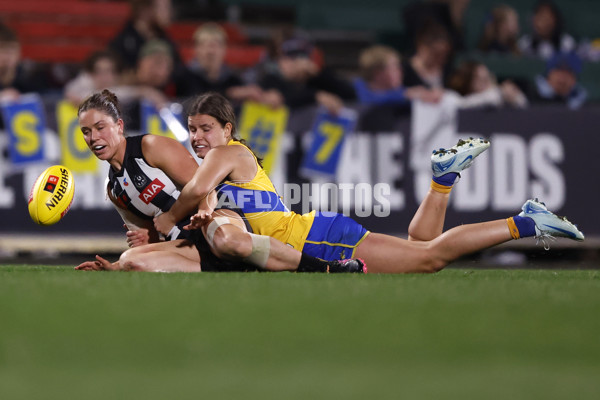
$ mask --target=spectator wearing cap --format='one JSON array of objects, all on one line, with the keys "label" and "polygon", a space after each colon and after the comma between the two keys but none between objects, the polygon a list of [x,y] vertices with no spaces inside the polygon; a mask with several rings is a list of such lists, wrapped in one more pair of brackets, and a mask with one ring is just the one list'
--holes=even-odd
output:
[{"label": "spectator wearing cap", "polygon": [[295,36],[282,42],[276,60],[277,70],[266,74],[258,83],[264,91],[263,101],[274,107],[284,104],[291,108],[298,108],[318,104],[326,108],[330,113],[337,114],[341,109],[345,101],[353,101],[356,97],[352,85],[338,77],[332,70],[318,66],[311,58],[313,47],[309,40],[300,36]]},{"label": "spectator wearing cap", "polygon": [[195,95],[207,92],[217,92],[227,97],[231,100],[249,100],[260,101],[263,91],[256,85],[245,85],[240,76],[224,63],[227,49],[227,34],[221,26],[215,23],[208,22],[199,27],[194,34],[194,58],[188,66],[190,74],[181,85],[186,95]]},{"label": "spectator wearing cap", "polygon": [[403,77],[399,53],[391,47],[380,45],[374,45],[362,51],[360,55],[359,64],[361,76],[356,78],[353,82],[359,103],[371,105],[391,104],[396,105],[406,105],[411,99],[418,99],[432,102],[439,101],[443,91],[426,89],[423,85],[407,88],[403,86]]},{"label": "spectator wearing cap", "polygon": [[545,75],[539,75],[535,78],[533,98],[535,102],[556,103],[566,104],[569,109],[578,109],[584,104],[587,98],[587,92],[585,88],[578,83],[578,77],[582,68],[582,60],[574,53],[557,53],[547,61]]}]

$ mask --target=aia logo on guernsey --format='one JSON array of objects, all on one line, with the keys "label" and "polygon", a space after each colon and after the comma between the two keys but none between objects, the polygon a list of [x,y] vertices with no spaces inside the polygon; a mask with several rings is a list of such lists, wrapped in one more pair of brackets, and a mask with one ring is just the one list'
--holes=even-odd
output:
[{"label": "aia logo on guernsey", "polygon": [[156,196],[165,186],[159,179],[155,179],[140,193],[139,197],[145,204],[149,204]]}]

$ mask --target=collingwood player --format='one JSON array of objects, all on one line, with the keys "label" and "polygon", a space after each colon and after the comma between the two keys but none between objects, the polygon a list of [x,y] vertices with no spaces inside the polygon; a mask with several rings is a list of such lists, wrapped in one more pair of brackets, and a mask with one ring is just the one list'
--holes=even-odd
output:
[{"label": "collingwood player", "polygon": [[[149,262],[132,264],[127,262],[127,251],[116,263],[111,263],[99,256],[93,261],[82,263],[76,269],[120,269],[198,272],[202,270],[248,270],[256,268],[279,271],[283,270],[317,272],[363,272],[364,264],[358,260],[325,261],[305,255],[272,238],[264,237],[250,233],[254,241],[263,244],[247,257],[228,263],[218,259],[209,249],[204,236],[201,232],[181,230],[181,226],[189,224],[189,218],[184,217],[166,234],[167,241],[161,241],[153,223],[153,218],[169,210],[178,197],[181,189],[192,179],[198,166],[193,156],[177,141],[169,138],[148,134],[126,137],[124,131],[124,124],[117,97],[107,89],[88,98],[78,108],[79,123],[86,143],[96,157],[110,164],[109,179],[106,192],[129,230],[127,234],[129,247],[138,248],[145,244],[152,243],[158,246],[156,252],[150,254]],[[227,222],[246,230],[245,223],[234,210],[220,210]],[[211,244],[212,251],[222,256],[231,253]],[[167,262],[169,253],[177,254],[176,262]]]}]

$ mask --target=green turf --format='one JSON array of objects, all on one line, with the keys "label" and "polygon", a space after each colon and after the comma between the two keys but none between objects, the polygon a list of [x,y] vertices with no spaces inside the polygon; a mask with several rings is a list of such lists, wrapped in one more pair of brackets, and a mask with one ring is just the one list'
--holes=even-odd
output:
[{"label": "green turf", "polygon": [[452,269],[435,275],[381,276],[246,273],[238,274],[171,274],[80,272],[64,267],[0,266],[0,399],[436,399],[596,399],[600,397],[600,271],[520,271]]}]

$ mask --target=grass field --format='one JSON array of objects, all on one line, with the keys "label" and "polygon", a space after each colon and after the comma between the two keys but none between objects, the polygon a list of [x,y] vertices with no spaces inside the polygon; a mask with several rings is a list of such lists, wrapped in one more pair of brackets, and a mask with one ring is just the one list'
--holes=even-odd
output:
[{"label": "grass field", "polygon": [[0,399],[481,399],[600,399],[600,271],[497,270],[449,269],[435,275],[376,276],[271,273],[169,274],[78,272],[66,267],[0,265]]}]

